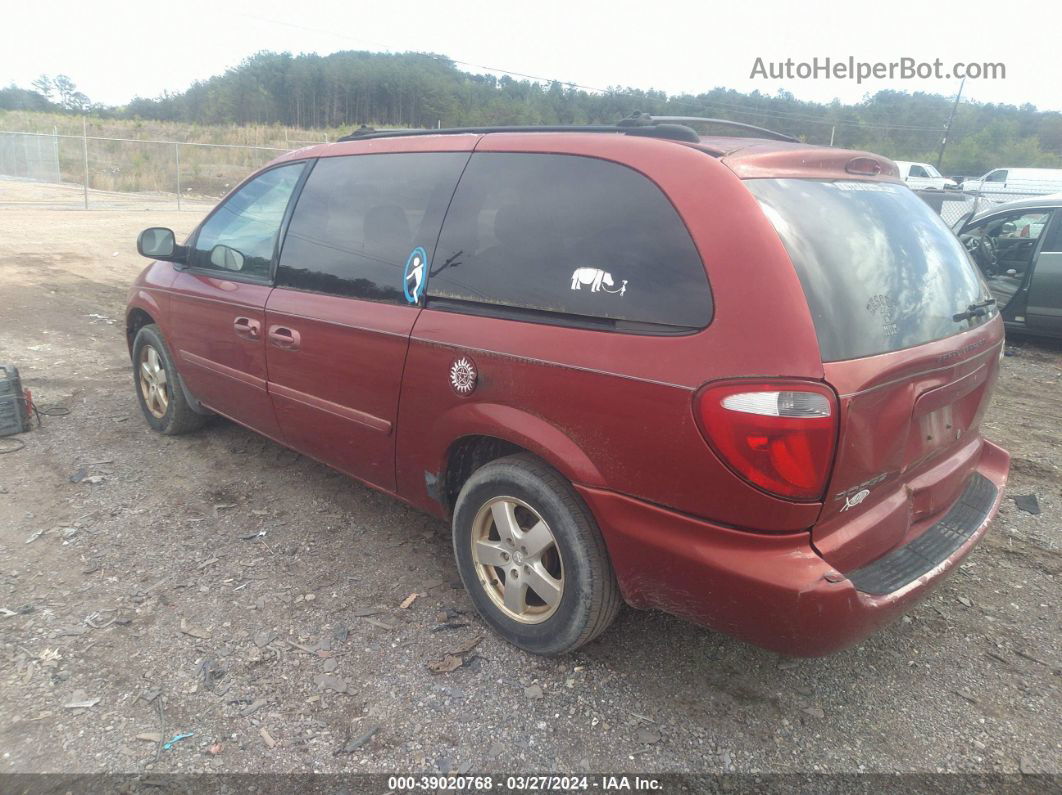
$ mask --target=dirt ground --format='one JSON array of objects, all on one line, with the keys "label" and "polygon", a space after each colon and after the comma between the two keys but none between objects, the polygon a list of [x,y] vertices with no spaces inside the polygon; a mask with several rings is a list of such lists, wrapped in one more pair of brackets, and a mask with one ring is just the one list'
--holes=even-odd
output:
[{"label": "dirt ground", "polygon": [[[70,410],[17,437],[26,448],[0,457],[0,772],[351,771],[399,772],[636,771],[937,771],[1059,773],[1062,766],[1060,583],[1062,572],[1062,346],[1014,339],[984,431],[1015,456],[1008,498],[989,535],[954,575],[912,613],[852,650],[824,659],[786,659],[659,613],[626,610],[605,636],[563,660],[535,658],[496,639],[476,617],[457,580],[445,526],[226,421],[189,436],[169,439],[150,432],[136,404],[121,320],[127,286],[144,263],[135,253],[135,234],[146,225],[168,225],[185,234],[200,216],[166,209],[78,211],[11,205],[0,208],[0,362],[15,363],[40,405]],[[432,674],[427,663],[457,651],[465,664],[449,673]],[[1041,514],[1020,512],[1011,498],[1035,494]]]}]

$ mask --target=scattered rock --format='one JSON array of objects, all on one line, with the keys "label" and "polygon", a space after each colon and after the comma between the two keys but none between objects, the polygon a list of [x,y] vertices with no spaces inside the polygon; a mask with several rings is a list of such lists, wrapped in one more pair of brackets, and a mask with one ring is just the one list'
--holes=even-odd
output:
[{"label": "scattered rock", "polygon": [[270,749],[274,748],[277,744],[276,740],[273,738],[266,728],[262,727],[259,731],[259,733],[262,738],[264,742]]},{"label": "scattered rock", "polygon": [[187,620],[182,617],[180,624],[180,632],[189,636],[201,639],[210,639],[211,633],[203,628],[190,624]]},{"label": "scattered rock", "polygon": [[351,739],[333,754],[337,756],[341,754],[349,754],[367,744],[380,729],[380,726],[374,725],[359,735]]},{"label": "scattered rock", "polygon": [[253,643],[259,648],[263,648],[266,646],[278,637],[278,633],[274,631],[267,631],[263,630],[255,634]]},{"label": "scattered rock", "polygon": [[436,660],[432,660],[427,663],[428,670],[435,674],[451,672],[462,666],[463,661],[460,656],[452,654],[447,654]]},{"label": "scattered rock", "polygon": [[265,699],[256,699],[250,704],[243,708],[239,713],[241,717],[246,717],[256,712],[268,703]]},{"label": "scattered rock", "polygon": [[972,601],[968,598],[964,596],[960,596],[956,599],[966,607],[972,607],[973,605]]},{"label": "scattered rock", "polygon": [[1030,495],[1017,495],[1013,497],[1015,505],[1018,509],[1033,515],[1039,515],[1041,512],[1036,495],[1031,493]]},{"label": "scattered rock", "polygon": [[410,594],[400,603],[399,607],[402,609],[406,609],[410,607],[419,595],[415,592]]},{"label": "scattered rock", "polygon": [[99,703],[101,699],[98,697],[92,698],[88,698],[84,691],[78,690],[71,695],[71,700],[63,705],[66,708],[72,709],[83,708],[90,708]]},{"label": "scattered rock", "polygon": [[645,728],[640,728],[636,733],[636,739],[641,743],[648,745],[656,744],[661,738],[660,732]]},{"label": "scattered rock", "polygon": [[342,677],[332,674],[319,674],[314,677],[314,681],[320,690],[331,690],[340,693],[344,693],[348,692],[347,684]]},{"label": "scattered rock", "polygon": [[26,544],[32,543],[41,537],[48,530],[47,528],[38,530],[31,534],[25,541]]},{"label": "scattered rock", "polygon": [[524,691],[525,696],[531,699],[540,699],[544,697],[543,691],[540,685],[534,684],[525,688]]},{"label": "scattered rock", "polygon": [[804,713],[812,717],[819,718],[825,718],[825,714],[824,710],[819,707],[810,707],[803,709]]},{"label": "scattered rock", "polygon": [[136,739],[139,740],[154,743],[161,743],[162,739],[162,734],[159,732],[145,732],[136,735]]},{"label": "scattered rock", "polygon": [[205,689],[209,691],[213,691],[218,683],[225,675],[226,671],[218,666],[214,660],[208,659],[204,659],[200,664],[199,669]]},{"label": "scattered rock", "polygon": [[322,667],[322,669],[325,673],[329,673],[333,672],[337,669],[338,665],[338,660],[335,658],[329,658],[324,660]]}]

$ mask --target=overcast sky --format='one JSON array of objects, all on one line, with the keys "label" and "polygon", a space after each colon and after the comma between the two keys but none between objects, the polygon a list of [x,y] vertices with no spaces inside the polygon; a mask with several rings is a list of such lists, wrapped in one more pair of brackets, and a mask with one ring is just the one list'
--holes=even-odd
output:
[{"label": "overcast sky", "polygon": [[926,80],[750,79],[756,57],[771,61],[823,59],[890,62],[906,57],[922,61],[941,59],[947,72],[956,61],[1004,63],[1006,79],[967,81],[964,96],[985,102],[1031,103],[1043,109],[1062,110],[1059,51],[1062,46],[1062,4],[1054,0],[935,2],[927,0],[864,3],[812,0],[759,0],[693,3],[551,0],[520,4],[477,0],[414,2],[399,0],[183,0],[177,4],[144,0],[5,0],[0,25],[0,85],[13,83],[26,87],[40,74],[68,74],[93,101],[119,105],[134,97],[181,91],[195,81],[220,73],[258,50],[327,53],[345,49],[436,52],[464,62],[595,87],[620,85],[694,94],[718,86],[771,93],[784,89],[805,100],[853,102],[884,88],[955,95],[959,80]]}]

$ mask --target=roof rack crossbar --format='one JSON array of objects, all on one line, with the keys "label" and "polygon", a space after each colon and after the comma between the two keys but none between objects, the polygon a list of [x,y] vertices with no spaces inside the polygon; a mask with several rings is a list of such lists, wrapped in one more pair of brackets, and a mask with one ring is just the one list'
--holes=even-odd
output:
[{"label": "roof rack crossbar", "polygon": [[709,124],[760,133],[763,137],[789,142],[798,143],[798,139],[790,135],[750,124],[723,119],[687,116],[649,116],[650,124],[671,123],[687,125],[693,123]]}]

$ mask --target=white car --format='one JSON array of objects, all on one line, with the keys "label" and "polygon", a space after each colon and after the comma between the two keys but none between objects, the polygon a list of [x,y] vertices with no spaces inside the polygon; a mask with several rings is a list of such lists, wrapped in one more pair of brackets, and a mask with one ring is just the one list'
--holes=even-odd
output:
[{"label": "white car", "polygon": [[938,170],[930,164],[925,163],[902,161],[894,161],[900,170],[900,176],[912,190],[936,190],[954,189],[959,186],[955,181],[940,174]]},{"label": "white car", "polygon": [[969,192],[1041,195],[1062,192],[1062,169],[1022,168],[996,168],[977,179],[966,180],[963,184],[963,190]]}]

